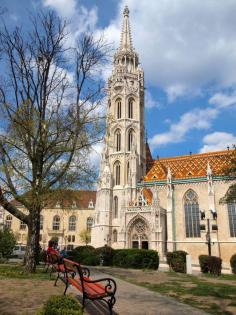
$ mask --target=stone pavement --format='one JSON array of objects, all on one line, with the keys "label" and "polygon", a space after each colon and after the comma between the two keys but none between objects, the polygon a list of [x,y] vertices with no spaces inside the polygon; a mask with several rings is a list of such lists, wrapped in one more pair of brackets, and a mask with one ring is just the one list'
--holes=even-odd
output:
[{"label": "stone pavement", "polygon": [[[170,297],[163,296],[158,293],[150,291],[147,289],[127,282],[112,276],[112,278],[117,282],[116,302],[113,314],[126,315],[195,315],[205,315],[208,313],[194,308],[188,305],[181,303]],[[90,315],[105,315],[109,314],[107,305],[104,305],[100,302],[96,302],[96,303],[89,301],[86,306],[86,313]],[[91,268],[91,277],[95,279],[107,277],[111,277],[111,276]],[[75,292],[73,289],[69,289]],[[82,299],[79,297],[80,301]]]}]

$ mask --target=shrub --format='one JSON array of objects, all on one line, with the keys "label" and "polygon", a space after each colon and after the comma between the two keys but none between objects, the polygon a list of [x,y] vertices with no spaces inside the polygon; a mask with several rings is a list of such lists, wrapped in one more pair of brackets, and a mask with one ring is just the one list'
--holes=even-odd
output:
[{"label": "shrub", "polygon": [[180,250],[179,251],[169,252],[167,257],[167,261],[170,267],[176,272],[185,273],[186,271],[186,258],[187,252]]},{"label": "shrub", "polygon": [[230,262],[230,264],[232,269],[232,273],[235,274],[236,274],[236,254],[235,254],[231,257]]},{"label": "shrub", "polygon": [[87,265],[99,265],[100,261],[100,259],[96,252],[95,248],[91,246],[79,246],[72,250],[68,255],[68,259],[70,259],[79,263]]},{"label": "shrub", "polygon": [[218,275],[218,277],[221,273],[222,265],[222,259],[218,257],[214,256],[200,255],[199,257],[199,261],[201,269],[202,272],[204,273],[208,273],[208,272],[214,275]]},{"label": "shrub", "polygon": [[145,268],[150,269],[158,269],[159,265],[159,259],[158,252],[154,251],[155,250],[137,249],[121,249],[119,250],[115,250],[115,253],[113,259],[113,265],[118,267],[129,268],[141,269]]},{"label": "shrub", "polygon": [[173,256],[173,252],[167,252],[166,256],[167,260],[167,264],[168,264],[170,269],[172,269],[172,262]]},{"label": "shrub", "polygon": [[102,259],[102,264],[105,266],[111,266],[113,263],[113,258],[115,251],[114,249],[106,245],[103,247],[97,248],[95,251],[98,256],[101,262]]},{"label": "shrub", "polygon": [[9,258],[13,252],[14,247],[16,244],[16,240],[14,235],[12,231],[6,227],[4,227],[3,230],[0,230],[0,253],[3,258]]},{"label": "shrub", "polygon": [[199,262],[202,274],[203,273],[207,273],[209,272],[208,261],[208,257],[210,256],[206,255],[200,255],[199,258]]},{"label": "shrub", "polygon": [[82,309],[79,303],[73,298],[69,296],[51,296],[45,304],[42,310],[37,314],[40,315],[82,315]]}]

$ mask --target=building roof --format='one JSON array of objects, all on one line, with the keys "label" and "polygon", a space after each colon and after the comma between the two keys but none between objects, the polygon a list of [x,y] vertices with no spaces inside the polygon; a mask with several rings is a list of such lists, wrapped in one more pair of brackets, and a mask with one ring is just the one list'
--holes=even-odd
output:
[{"label": "building roof", "polygon": [[[64,190],[60,189],[62,190],[51,191],[53,192],[48,193],[45,199],[44,203],[44,207],[47,208],[65,208],[86,209],[90,209],[88,208],[94,209],[96,200],[96,191],[86,190]],[[17,206],[18,206],[22,205],[17,201],[13,199],[12,203]]]},{"label": "building roof", "polygon": [[144,181],[151,181],[166,180],[167,176],[168,168],[170,169],[171,173],[173,179],[180,179],[202,177],[206,177],[207,173],[207,169],[208,163],[212,171],[212,175],[215,176],[225,175],[225,170],[229,167],[233,150],[227,150],[223,151],[219,151],[206,153],[186,155],[167,158],[161,158],[154,161],[153,165],[144,178]]}]

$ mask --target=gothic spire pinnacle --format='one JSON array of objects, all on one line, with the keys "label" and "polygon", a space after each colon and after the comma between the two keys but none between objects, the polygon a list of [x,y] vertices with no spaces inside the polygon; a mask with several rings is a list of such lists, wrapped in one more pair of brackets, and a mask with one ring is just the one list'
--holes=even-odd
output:
[{"label": "gothic spire pinnacle", "polygon": [[123,25],[121,35],[120,46],[119,50],[124,51],[133,51],[132,41],[131,34],[130,26],[129,21],[129,11],[128,6],[125,6],[123,13]]}]

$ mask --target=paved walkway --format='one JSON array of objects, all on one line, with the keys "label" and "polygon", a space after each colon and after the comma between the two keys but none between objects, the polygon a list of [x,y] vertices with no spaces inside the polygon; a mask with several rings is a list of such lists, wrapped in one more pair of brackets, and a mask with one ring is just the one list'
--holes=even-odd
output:
[{"label": "paved walkway", "polygon": [[[114,314],[125,315],[190,315],[205,315],[208,313],[194,308],[188,305],[180,303],[174,299],[169,297],[163,296],[158,293],[150,291],[147,289],[127,282],[113,277],[117,284],[116,303],[114,307]],[[87,314],[94,315],[105,315],[109,314],[107,306],[100,303],[89,302],[86,306],[86,310]],[[92,269],[92,278],[112,277],[94,269]]]}]

